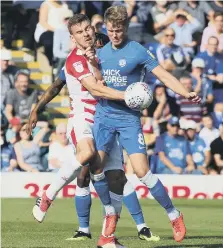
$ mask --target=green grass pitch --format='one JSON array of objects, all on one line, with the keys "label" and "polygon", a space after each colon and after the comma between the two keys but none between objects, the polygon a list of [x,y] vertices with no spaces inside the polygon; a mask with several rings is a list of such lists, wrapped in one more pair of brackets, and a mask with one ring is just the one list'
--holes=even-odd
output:
[{"label": "green grass pitch", "polygon": [[[44,223],[40,224],[34,221],[31,211],[36,199],[2,199],[2,240],[2,247],[19,247],[23,248],[40,247],[54,247],[69,248],[73,247],[82,248],[91,248],[96,247],[97,240],[101,229],[102,219],[102,209],[99,200],[93,200],[91,215],[91,231],[94,238],[84,243],[64,240],[72,235],[73,231],[78,227],[77,218],[73,204],[73,199],[57,199],[49,211]],[[171,228],[167,217],[163,209],[153,200],[141,200],[141,202],[146,221],[151,228],[154,234],[160,235],[162,241],[155,243],[151,243],[137,239],[137,232],[134,223],[124,206],[123,211],[118,226],[116,234],[120,242],[129,248],[150,248],[179,247],[183,248],[189,247],[210,248],[223,247],[223,200],[178,200],[174,201],[175,205],[184,213],[185,221],[187,228],[187,237],[183,242],[179,244],[173,241]]]}]

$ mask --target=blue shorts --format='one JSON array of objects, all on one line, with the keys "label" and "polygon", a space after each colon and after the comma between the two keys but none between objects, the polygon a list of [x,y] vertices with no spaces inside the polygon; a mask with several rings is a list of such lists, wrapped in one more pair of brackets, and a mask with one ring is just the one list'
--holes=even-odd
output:
[{"label": "blue shorts", "polygon": [[137,153],[147,154],[146,150],[146,146],[142,130],[140,119],[132,121],[128,120],[121,119],[116,119],[115,116],[110,115],[109,117],[105,116],[97,115],[94,120],[93,133],[95,141],[96,149],[103,151],[109,154],[115,140],[117,134],[121,146],[125,149],[128,154],[129,155]]}]

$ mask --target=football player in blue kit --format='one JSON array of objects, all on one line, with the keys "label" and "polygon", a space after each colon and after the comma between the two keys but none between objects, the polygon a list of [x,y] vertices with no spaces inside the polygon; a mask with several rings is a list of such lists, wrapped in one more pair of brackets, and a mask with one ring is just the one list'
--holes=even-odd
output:
[{"label": "football player in blue kit", "polygon": [[[112,144],[114,143],[117,134],[121,145],[127,151],[134,171],[142,183],[148,187],[152,195],[166,211],[171,222],[172,226],[174,239],[178,242],[182,241],[186,234],[186,227],[185,227],[182,213],[175,208],[160,180],[149,169],[145,143],[140,121],[140,113],[132,110],[125,105],[124,101],[113,101],[100,99],[96,108],[95,123],[93,129],[96,146],[98,154],[95,160],[95,165],[106,160],[107,155],[110,153]],[[178,80],[160,66],[154,56],[142,46],[138,43],[134,41],[128,40],[127,34],[129,22],[127,11],[124,6],[112,6],[106,10],[104,17],[106,27],[110,42],[101,49],[98,53],[98,58],[99,68],[107,86],[124,92],[131,83],[142,81],[146,70],[153,73],[159,80],[176,93],[195,102],[200,102],[200,99],[195,92],[188,92]],[[88,54],[91,63],[94,64],[97,62],[92,60],[92,54]],[[97,174],[99,170],[97,167]]]},{"label": "football player in blue kit", "polygon": [[[91,198],[89,183],[90,183],[89,168],[88,166],[83,166],[77,176],[77,186],[74,200],[75,202],[76,209],[79,222],[79,229],[75,233],[73,237],[66,240],[82,241],[91,238],[90,230],[89,225],[90,218]],[[135,222],[137,227],[138,233],[138,237],[143,240],[150,241],[158,241],[161,239],[157,236],[153,235],[148,227],[145,222],[141,207],[139,202],[135,191],[130,181],[129,182],[125,177],[124,196],[123,201],[128,210]],[[66,83],[66,78],[63,68],[59,75],[54,84],[51,85],[42,96],[35,109],[31,113],[29,122],[30,128],[37,122],[37,113],[49,102],[58,95],[62,88]],[[109,182],[111,177],[117,177],[117,174],[120,174],[120,169],[117,169],[117,165],[113,165],[108,163],[105,169],[105,174]],[[96,40],[95,44],[96,48],[103,47],[108,41],[108,37],[102,34],[96,33]],[[115,204],[116,198],[113,193],[111,196],[112,203]],[[117,159],[115,163],[120,164],[120,159]],[[122,169],[122,164],[118,166]],[[118,156],[117,152],[114,156]]]}]

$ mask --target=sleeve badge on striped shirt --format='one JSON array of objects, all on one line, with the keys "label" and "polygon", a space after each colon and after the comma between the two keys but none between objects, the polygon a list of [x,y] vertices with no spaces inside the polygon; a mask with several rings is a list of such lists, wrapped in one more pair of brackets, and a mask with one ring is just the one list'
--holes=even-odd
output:
[{"label": "sleeve badge on striped shirt", "polygon": [[83,72],[84,70],[84,69],[83,65],[81,61],[80,61],[73,63],[73,66],[75,70],[79,73]]}]

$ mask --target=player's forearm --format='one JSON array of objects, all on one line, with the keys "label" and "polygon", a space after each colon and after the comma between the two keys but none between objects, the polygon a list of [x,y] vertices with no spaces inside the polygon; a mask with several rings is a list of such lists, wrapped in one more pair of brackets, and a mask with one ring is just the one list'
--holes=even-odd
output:
[{"label": "player's forearm", "polygon": [[94,75],[96,79],[101,81],[102,79],[103,81],[103,78],[97,64],[93,65],[92,66],[94,72]]},{"label": "player's forearm", "polygon": [[176,93],[186,98],[188,98],[188,92],[180,82],[173,76],[168,72],[161,67],[162,66],[157,66],[157,67],[153,69],[152,73],[162,82],[163,82],[165,86],[169,88]]},{"label": "player's forearm", "polygon": [[33,111],[38,112],[46,106],[46,104],[50,102],[53,98],[57,96],[65,84],[65,83],[58,78],[46,91],[42,96],[41,98],[37,104]]},{"label": "player's forearm", "polygon": [[95,97],[98,97],[110,100],[124,100],[124,91],[121,91],[110,88],[109,87],[97,84],[92,84],[90,88],[88,88],[89,92]]}]

